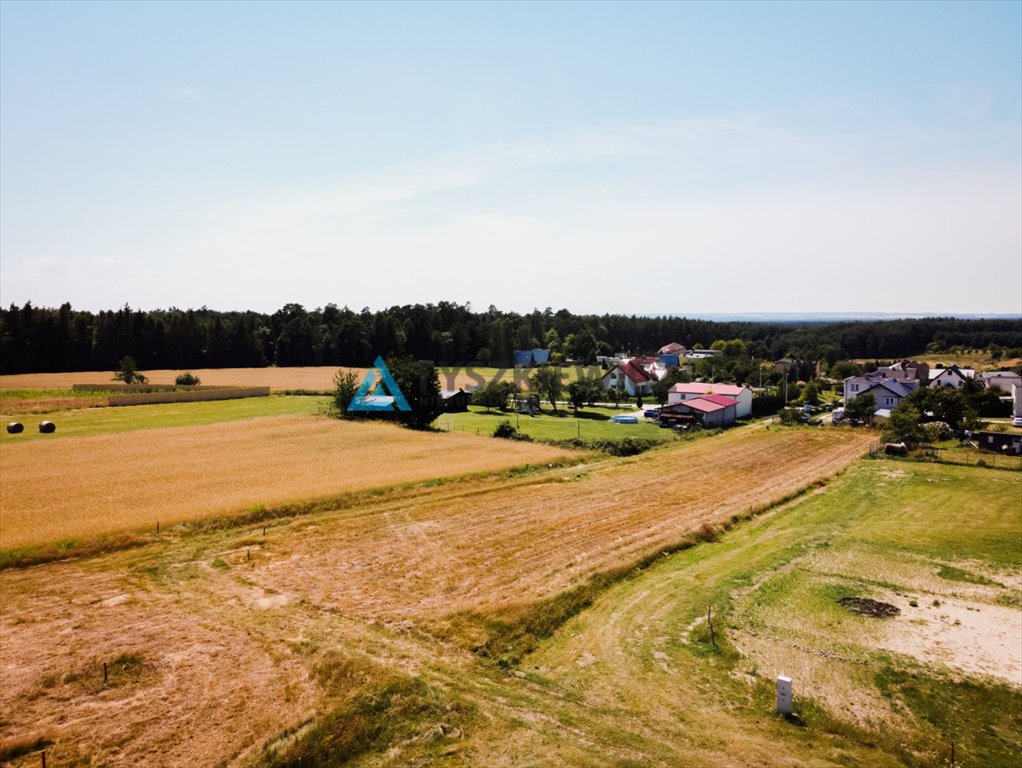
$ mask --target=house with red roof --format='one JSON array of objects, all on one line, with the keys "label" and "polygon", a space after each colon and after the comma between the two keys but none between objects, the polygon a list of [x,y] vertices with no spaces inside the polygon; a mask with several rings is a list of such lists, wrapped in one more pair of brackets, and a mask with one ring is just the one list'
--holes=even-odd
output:
[{"label": "house with red roof", "polygon": [[629,360],[614,366],[603,376],[601,382],[604,389],[622,391],[631,397],[651,395],[654,378],[644,370],[642,365],[633,360]]},{"label": "house with red roof", "polygon": [[721,395],[737,401],[736,419],[751,415],[753,391],[747,386],[721,383],[706,383],[694,382],[674,384],[668,392],[668,405],[679,403],[698,398],[703,398],[709,395]]},{"label": "house with red roof", "polygon": [[665,345],[658,350],[658,355],[680,355],[684,353],[686,349],[684,346],[676,342],[672,342]]},{"label": "house with red roof", "polygon": [[714,428],[730,426],[737,418],[738,401],[733,398],[716,394],[709,394],[666,405],[661,409],[660,416],[661,424],[678,424],[683,426],[687,424],[696,424],[705,428]]}]

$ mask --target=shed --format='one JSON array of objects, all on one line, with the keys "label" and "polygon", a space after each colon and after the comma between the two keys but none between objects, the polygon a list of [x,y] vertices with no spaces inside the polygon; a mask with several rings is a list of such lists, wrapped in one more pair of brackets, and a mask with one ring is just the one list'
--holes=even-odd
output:
[{"label": "shed", "polygon": [[977,442],[979,449],[1009,455],[1022,455],[1022,434],[1006,432],[997,432],[983,431],[978,433]]},{"label": "shed", "polygon": [[720,395],[708,395],[666,405],[661,410],[660,416],[661,424],[677,422],[681,423],[694,422],[706,428],[712,428],[729,426],[735,422],[738,403],[735,399]]},{"label": "shed", "polygon": [[462,389],[456,390],[441,390],[441,399],[444,412],[462,412],[467,411],[470,399],[470,395]]}]

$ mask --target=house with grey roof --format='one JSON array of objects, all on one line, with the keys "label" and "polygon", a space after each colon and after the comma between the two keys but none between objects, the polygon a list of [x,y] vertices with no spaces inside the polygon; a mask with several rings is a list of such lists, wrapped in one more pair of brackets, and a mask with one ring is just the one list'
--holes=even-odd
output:
[{"label": "house with grey roof", "polygon": [[976,370],[967,368],[961,368],[956,365],[952,365],[944,368],[934,368],[929,371],[929,385],[951,387],[958,389],[965,385],[966,380],[974,378]]},{"label": "house with grey roof", "polygon": [[867,392],[872,393],[876,403],[875,409],[889,411],[896,407],[900,402],[919,386],[919,382],[915,380],[908,381],[893,379],[872,379],[865,377],[849,377],[845,382],[845,401],[846,405],[857,396]]},{"label": "house with grey roof", "polygon": [[987,387],[1001,390],[1007,393],[1011,393],[1013,385],[1022,385],[1022,376],[1012,371],[994,371],[990,372],[984,372],[979,375],[980,381]]}]

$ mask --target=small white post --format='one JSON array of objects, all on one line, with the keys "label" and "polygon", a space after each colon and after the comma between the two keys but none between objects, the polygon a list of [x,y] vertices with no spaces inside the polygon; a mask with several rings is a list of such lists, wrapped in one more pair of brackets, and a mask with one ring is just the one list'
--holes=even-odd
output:
[{"label": "small white post", "polygon": [[792,711],[792,702],[793,698],[792,679],[786,676],[781,675],[777,677],[776,687],[777,685],[777,712],[784,715],[790,715]]}]

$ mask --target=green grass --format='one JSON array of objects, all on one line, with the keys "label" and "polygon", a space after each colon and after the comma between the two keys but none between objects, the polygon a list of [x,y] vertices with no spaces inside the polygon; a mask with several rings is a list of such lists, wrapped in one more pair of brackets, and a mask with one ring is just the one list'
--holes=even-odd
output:
[{"label": "green grass", "polygon": [[[438,427],[446,431],[461,431],[489,436],[501,421],[508,420],[524,434],[535,440],[566,440],[579,437],[583,440],[613,440],[630,437],[667,441],[675,439],[673,430],[662,429],[655,424],[645,422],[640,412],[633,409],[585,408],[576,416],[571,409],[563,409],[556,412],[546,409],[538,417],[495,410],[488,412],[483,408],[471,406],[468,412],[442,415],[437,422]],[[640,424],[618,424],[610,421],[612,415],[639,414]]]},{"label": "green grass", "polygon": [[16,444],[37,439],[58,439],[69,436],[84,436],[168,427],[197,426],[269,416],[313,415],[325,412],[329,404],[329,397],[303,397],[271,396],[230,400],[95,408],[51,413],[41,417],[56,424],[56,433],[48,435],[40,434],[36,428],[37,417],[24,416],[18,418],[27,426],[21,435],[0,434],[2,444]]},{"label": "green grass", "polygon": [[0,412],[2,412],[4,400],[26,400],[60,398],[81,397],[93,397],[99,394],[107,394],[107,390],[41,389],[0,389]]},{"label": "green grass", "polygon": [[1018,690],[1005,685],[984,684],[969,680],[955,679],[948,675],[917,670],[903,670],[885,667],[876,673],[876,683],[883,695],[901,702],[931,730],[933,741],[946,746],[949,754],[951,741],[956,743],[956,762],[960,765],[981,765],[987,768],[1015,768],[1022,753],[1022,703]]},{"label": "green grass", "polygon": [[[522,387],[527,387],[528,379],[534,369],[499,368],[490,366],[448,366],[437,368],[440,386],[448,389],[453,388],[455,377],[469,375],[475,385],[499,381],[518,381]],[[561,365],[562,379],[566,382],[577,380],[580,374],[590,376],[603,374],[603,370],[598,366],[585,366]]]},{"label": "green grass", "polygon": [[[981,568],[1015,570],[1022,566],[1022,517],[1017,476],[972,468],[878,460],[860,462],[822,492],[723,534],[716,543],[695,546],[651,563],[647,569],[611,584],[598,595],[586,594],[584,610],[524,646],[536,648],[520,664],[556,691],[584,697],[591,731],[612,727],[622,732],[618,739],[663,737],[671,742],[659,759],[669,764],[701,763],[689,757],[703,743],[721,740],[720,721],[744,737],[726,748],[730,764],[755,764],[758,738],[773,752],[788,754],[793,764],[933,765],[955,739],[960,757],[972,765],[1011,765],[1022,746],[1022,692],[993,680],[922,667],[914,660],[881,650],[874,641],[892,622],[852,615],[836,603],[844,595],[871,596],[889,586],[907,593],[913,589],[899,582],[909,565],[935,582],[967,573],[952,564],[967,559]],[[736,652],[755,638],[769,647],[798,649],[810,659],[826,659],[827,676],[815,696],[796,685],[796,726],[771,717],[773,666],[757,672],[757,657]],[[890,723],[874,725],[848,716],[830,700],[860,702],[898,700]],[[1012,590],[989,580],[967,578],[1009,598]],[[710,606],[719,641],[714,648],[704,620]],[[701,704],[681,714],[675,704],[695,695]],[[671,675],[657,671],[659,663],[670,665]]]}]

